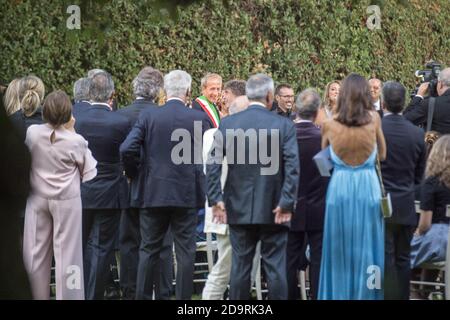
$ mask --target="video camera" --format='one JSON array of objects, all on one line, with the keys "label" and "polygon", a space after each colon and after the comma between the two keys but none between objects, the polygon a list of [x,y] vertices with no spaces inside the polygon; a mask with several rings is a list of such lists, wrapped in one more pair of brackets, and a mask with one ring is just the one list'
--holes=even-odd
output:
[{"label": "video camera", "polygon": [[429,96],[434,97],[438,97],[437,88],[438,76],[441,70],[441,64],[432,60],[431,62],[427,63],[424,70],[416,70],[415,75],[420,81],[419,86],[416,87],[411,96],[412,98],[417,94],[420,84],[425,82],[429,82],[428,93],[429,91]]}]

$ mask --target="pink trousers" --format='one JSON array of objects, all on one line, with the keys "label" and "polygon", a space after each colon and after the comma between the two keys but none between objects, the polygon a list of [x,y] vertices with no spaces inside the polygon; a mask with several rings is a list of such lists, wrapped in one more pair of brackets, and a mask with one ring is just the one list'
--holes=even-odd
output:
[{"label": "pink trousers", "polygon": [[23,254],[25,267],[28,273],[34,299],[43,300],[49,299],[50,292],[51,263],[54,254],[55,260],[56,300],[84,300],[83,258],[82,253],[82,210],[80,197],[67,200],[48,200],[32,194],[28,199],[25,213],[24,244]]}]

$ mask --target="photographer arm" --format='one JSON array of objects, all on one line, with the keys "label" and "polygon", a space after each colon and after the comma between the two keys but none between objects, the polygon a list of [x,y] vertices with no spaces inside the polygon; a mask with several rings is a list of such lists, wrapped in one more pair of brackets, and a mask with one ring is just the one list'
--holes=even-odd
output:
[{"label": "photographer arm", "polygon": [[416,125],[424,124],[426,122],[427,118],[428,101],[428,97],[422,98],[426,95],[428,88],[428,83],[423,83],[419,88],[417,94],[411,101],[408,107],[403,112],[404,117]]}]

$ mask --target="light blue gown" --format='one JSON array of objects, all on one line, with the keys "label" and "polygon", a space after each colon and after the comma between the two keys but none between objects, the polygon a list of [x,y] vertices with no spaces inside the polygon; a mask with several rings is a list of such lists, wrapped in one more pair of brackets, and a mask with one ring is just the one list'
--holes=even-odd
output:
[{"label": "light blue gown", "polygon": [[331,160],[334,164],[334,170],[329,185],[326,198],[326,212],[324,228],[323,248],[319,286],[318,299],[327,300],[374,300],[383,299],[384,261],[384,220],[382,216],[380,207],[381,191],[375,167],[377,151],[376,147],[367,160],[359,166],[351,166],[344,163],[334,152],[330,145]]}]

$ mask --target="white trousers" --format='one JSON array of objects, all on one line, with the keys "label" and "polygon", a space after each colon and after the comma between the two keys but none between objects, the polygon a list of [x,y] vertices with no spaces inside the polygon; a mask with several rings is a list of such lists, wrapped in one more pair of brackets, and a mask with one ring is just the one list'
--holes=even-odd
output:
[{"label": "white trousers", "polygon": [[229,235],[225,235],[217,234],[216,237],[217,241],[218,259],[216,263],[209,274],[202,293],[202,300],[219,300],[223,299],[224,292],[225,292],[229,283],[230,277],[232,257],[232,249],[229,237]]}]

